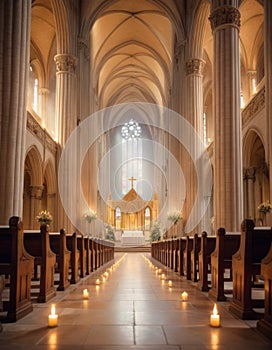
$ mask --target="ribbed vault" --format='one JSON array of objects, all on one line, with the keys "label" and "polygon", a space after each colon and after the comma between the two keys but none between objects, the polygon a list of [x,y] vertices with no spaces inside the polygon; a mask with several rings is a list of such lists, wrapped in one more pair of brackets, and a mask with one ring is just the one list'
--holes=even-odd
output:
[{"label": "ribbed vault", "polygon": [[100,108],[119,103],[131,101],[143,101],[156,103],[160,105],[166,105],[169,89],[171,85],[171,69],[174,41],[174,31],[170,20],[165,11],[157,5],[146,0],[130,1],[119,0],[106,7],[94,24],[91,31],[91,54],[92,70],[94,74],[94,86]]}]

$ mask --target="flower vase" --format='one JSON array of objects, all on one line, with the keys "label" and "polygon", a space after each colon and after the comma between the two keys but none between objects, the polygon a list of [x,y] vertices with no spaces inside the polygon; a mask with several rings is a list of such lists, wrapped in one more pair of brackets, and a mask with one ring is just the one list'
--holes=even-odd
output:
[{"label": "flower vase", "polygon": [[266,226],[266,213],[262,212],[259,212],[259,225],[262,226]]}]

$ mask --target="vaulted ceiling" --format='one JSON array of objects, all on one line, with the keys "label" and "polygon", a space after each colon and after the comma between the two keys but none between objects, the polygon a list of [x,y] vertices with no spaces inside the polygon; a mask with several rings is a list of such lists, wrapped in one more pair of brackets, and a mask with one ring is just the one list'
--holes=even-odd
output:
[{"label": "vaulted ceiling", "polygon": [[108,6],[95,23],[91,32],[91,50],[93,69],[95,73],[95,80],[100,106],[110,105],[127,101],[145,101],[161,104],[165,104],[170,86],[171,78],[171,66],[173,54],[174,31],[171,23],[166,13],[154,3],[144,0],[132,1],[120,0]]},{"label": "vaulted ceiling", "polygon": [[[32,4],[31,37],[31,60],[42,86],[49,86],[50,75],[54,74],[54,56],[57,52],[56,38],[57,38],[56,28],[61,29],[64,23],[68,26],[76,21],[78,30],[84,26],[84,22],[89,21],[90,47],[91,85],[97,101],[97,107],[101,108],[119,103],[136,101],[151,102],[161,105],[168,105],[169,97],[169,92],[172,87],[173,73],[173,63],[175,40],[179,43],[183,40],[188,45],[191,25],[195,25],[194,16],[199,5],[207,0],[116,0],[112,1],[94,0],[69,1],[65,0],[34,0]],[[243,0],[240,7],[241,15],[240,45],[242,62],[246,70],[255,69],[258,51],[263,42],[263,8],[259,0]],[[211,73],[213,58],[213,43],[211,30],[208,18],[203,43],[203,56],[206,61],[207,72]],[[74,5],[75,17],[71,19],[68,15],[65,21],[56,26],[57,20],[52,7],[53,2],[64,9]],[[191,17],[185,17],[190,11]]]}]

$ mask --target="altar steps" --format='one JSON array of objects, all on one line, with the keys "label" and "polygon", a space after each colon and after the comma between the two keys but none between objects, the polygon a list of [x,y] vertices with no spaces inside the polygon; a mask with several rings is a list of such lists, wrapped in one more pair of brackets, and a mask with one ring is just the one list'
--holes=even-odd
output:
[{"label": "altar steps", "polygon": [[117,252],[151,252],[151,245],[144,245],[140,246],[115,246],[114,251]]}]

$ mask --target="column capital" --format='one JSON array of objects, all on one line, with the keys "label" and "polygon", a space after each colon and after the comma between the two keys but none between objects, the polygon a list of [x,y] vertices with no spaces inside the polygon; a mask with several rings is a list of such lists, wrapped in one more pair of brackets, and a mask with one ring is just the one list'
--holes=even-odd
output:
[{"label": "column capital", "polygon": [[75,56],[67,54],[59,54],[55,55],[54,59],[56,63],[56,72],[59,73],[75,73],[75,68],[77,63],[77,59]]},{"label": "column capital", "polygon": [[244,170],[244,179],[246,180],[250,180],[248,179],[255,181],[256,168],[254,167],[248,167],[250,168],[246,168],[242,169]]},{"label": "column capital", "polygon": [[50,94],[50,90],[49,89],[45,87],[41,87],[40,89],[39,87],[39,95],[49,95]]},{"label": "column capital", "polygon": [[41,199],[44,188],[43,186],[30,186],[30,196],[33,197],[37,199]]},{"label": "column capital", "polygon": [[212,31],[225,28],[226,26],[230,26],[235,27],[239,30],[240,26],[240,14],[239,10],[235,7],[227,5],[226,5],[215,8],[212,12],[209,18],[211,25]]},{"label": "column capital", "polygon": [[206,62],[202,59],[197,58],[193,58],[186,61],[186,75],[194,74],[198,75],[202,75],[203,70]]},{"label": "column capital", "polygon": [[252,77],[256,77],[257,73],[257,71],[252,69],[253,70],[247,70],[246,74],[249,75],[247,76],[254,78]]}]

